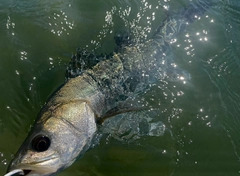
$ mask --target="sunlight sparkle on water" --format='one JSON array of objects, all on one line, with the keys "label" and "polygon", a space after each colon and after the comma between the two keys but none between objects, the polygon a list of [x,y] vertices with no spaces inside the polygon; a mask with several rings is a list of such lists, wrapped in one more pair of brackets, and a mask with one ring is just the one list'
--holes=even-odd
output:
[{"label": "sunlight sparkle on water", "polygon": [[185,94],[183,93],[185,92],[179,91],[177,92],[177,96],[181,96]]},{"label": "sunlight sparkle on water", "polygon": [[[9,15],[6,23],[6,27],[8,30],[12,29],[12,31],[15,27],[16,25],[13,21],[12,23],[11,19]],[[15,33],[13,32],[10,34],[15,35]]]},{"label": "sunlight sparkle on water", "polygon": [[20,51],[20,56],[21,54],[20,59],[22,60],[26,60],[27,58],[27,52],[26,51],[22,51],[21,53]]},{"label": "sunlight sparkle on water", "polygon": [[49,31],[52,33],[58,35],[56,36],[60,36],[65,33],[65,34],[69,35],[68,29],[72,30],[75,25],[74,26],[74,22],[70,22],[68,19],[68,17],[65,12],[64,13],[61,9],[60,13],[54,13],[52,17],[51,16],[47,17],[51,20],[48,24],[53,28]]},{"label": "sunlight sparkle on water", "polygon": [[16,75],[19,75],[20,74],[18,70],[15,70]]},{"label": "sunlight sparkle on water", "polygon": [[180,76],[179,78],[180,80],[184,80],[186,79],[182,76]]},{"label": "sunlight sparkle on water", "polygon": [[211,127],[211,122],[208,122],[206,125],[209,127]]}]

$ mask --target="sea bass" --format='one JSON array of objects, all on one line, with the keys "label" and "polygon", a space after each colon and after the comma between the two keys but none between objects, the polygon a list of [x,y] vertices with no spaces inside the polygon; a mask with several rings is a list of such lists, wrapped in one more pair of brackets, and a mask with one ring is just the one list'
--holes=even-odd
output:
[{"label": "sea bass", "polygon": [[[47,176],[52,175],[70,166],[74,161],[85,153],[90,147],[94,135],[98,129],[96,124],[101,124],[105,119],[114,115],[135,109],[128,104],[123,104],[135,94],[143,91],[150,84],[162,79],[173,79],[186,76],[182,71],[182,75],[174,71],[174,67],[166,57],[170,51],[170,41],[175,38],[177,34],[185,29],[187,25],[191,23],[198,17],[202,15],[213,4],[208,1],[198,1],[190,4],[187,8],[182,10],[177,14],[167,17],[165,21],[159,26],[152,38],[141,44],[136,45],[130,44],[124,45],[111,55],[95,64],[89,69],[85,69],[79,73],[75,72],[66,72],[74,77],[66,81],[49,99],[40,112],[30,133],[10,164],[8,171],[19,169],[23,170],[25,176]],[[81,57],[79,53],[73,59]]]}]

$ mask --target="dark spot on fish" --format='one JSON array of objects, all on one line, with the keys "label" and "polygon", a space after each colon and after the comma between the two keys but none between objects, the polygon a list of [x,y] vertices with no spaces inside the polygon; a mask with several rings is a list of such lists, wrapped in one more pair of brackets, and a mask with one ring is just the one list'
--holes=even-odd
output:
[{"label": "dark spot on fish", "polygon": [[42,135],[39,135],[35,137],[32,141],[32,149],[38,152],[43,152],[47,150],[48,150],[49,147],[51,143],[50,139],[46,136]]}]

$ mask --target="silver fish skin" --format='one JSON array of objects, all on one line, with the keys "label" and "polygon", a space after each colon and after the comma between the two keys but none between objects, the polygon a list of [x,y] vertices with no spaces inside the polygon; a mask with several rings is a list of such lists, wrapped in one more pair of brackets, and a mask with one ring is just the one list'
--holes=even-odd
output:
[{"label": "silver fish skin", "polygon": [[[78,76],[80,77],[68,81],[65,85],[60,88],[43,108],[39,114],[38,119],[34,125],[33,129],[24,143],[16,155],[10,166],[10,170],[19,169],[23,169],[26,175],[34,176],[41,175],[51,175],[69,166],[83,153],[88,149],[92,138],[97,129],[95,118],[98,113],[98,109],[101,109],[103,99],[99,99],[103,96],[98,91],[94,82],[90,83],[90,78],[83,76]],[[39,149],[47,143],[43,138],[42,140],[41,137],[47,137],[50,141],[50,147],[46,150],[42,151],[36,150],[36,144]],[[34,141],[34,139],[38,139],[40,137],[40,141]]]},{"label": "silver fish skin", "polygon": [[46,176],[53,175],[62,170],[70,166],[74,161],[85,153],[89,149],[93,137],[97,129],[97,121],[106,115],[110,111],[129,98],[133,94],[146,88],[148,84],[152,83],[159,80],[175,77],[177,78],[182,75],[177,74],[169,75],[173,67],[167,59],[166,55],[170,52],[170,41],[189,24],[193,22],[196,15],[201,16],[212,4],[208,1],[198,1],[189,5],[189,7],[183,10],[178,14],[167,18],[157,30],[153,38],[138,46],[126,46],[121,49],[119,53],[115,53],[107,60],[100,62],[91,69],[86,70],[78,76],[69,80],[55,92],[41,110],[35,123],[30,133],[22,145],[9,166],[9,171],[16,169],[22,169],[27,176]]}]

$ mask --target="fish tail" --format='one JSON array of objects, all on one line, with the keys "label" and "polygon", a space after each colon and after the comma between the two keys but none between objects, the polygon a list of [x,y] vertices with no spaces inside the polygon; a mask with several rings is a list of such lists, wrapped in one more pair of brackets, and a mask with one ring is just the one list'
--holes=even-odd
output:
[{"label": "fish tail", "polygon": [[197,1],[189,4],[188,7],[184,8],[178,13],[167,17],[163,22],[157,29],[155,33],[153,38],[158,42],[163,45],[166,45],[166,43],[170,43],[175,38],[177,34],[185,30],[186,26],[200,18],[212,5],[213,7],[213,2],[211,1],[203,0],[199,0]]}]

